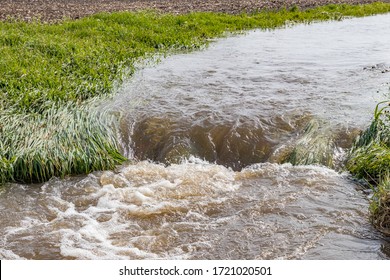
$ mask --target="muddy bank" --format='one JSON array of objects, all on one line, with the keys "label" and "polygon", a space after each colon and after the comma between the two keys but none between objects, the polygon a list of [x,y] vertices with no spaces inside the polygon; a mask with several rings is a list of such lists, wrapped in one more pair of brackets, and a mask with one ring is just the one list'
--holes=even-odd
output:
[{"label": "muddy bank", "polygon": [[[296,5],[302,8],[312,7],[321,5],[342,3],[353,4],[358,4],[378,2],[374,0],[273,0],[174,0],[76,0],[0,0],[0,20],[4,20],[8,18],[17,18],[29,21],[35,19],[39,19],[43,21],[56,21],[66,18],[75,19],[100,12],[129,11],[150,9],[177,14],[195,11],[202,11],[223,12],[236,14],[243,12],[252,12],[263,9],[279,9],[285,7],[290,7]],[[384,2],[390,2],[390,0],[385,0]]]}]

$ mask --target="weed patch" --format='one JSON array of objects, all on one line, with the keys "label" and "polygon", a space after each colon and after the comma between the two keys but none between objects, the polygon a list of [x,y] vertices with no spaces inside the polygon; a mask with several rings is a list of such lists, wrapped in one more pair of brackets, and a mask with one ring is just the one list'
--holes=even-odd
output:
[{"label": "weed patch", "polygon": [[389,174],[390,166],[390,116],[389,112],[390,106],[389,101],[378,103],[374,113],[374,118],[370,126],[357,139],[349,154],[346,166],[351,173],[358,177],[366,180],[373,186],[374,194],[370,204],[371,219],[374,225],[381,231],[386,234],[390,235],[390,178]]}]

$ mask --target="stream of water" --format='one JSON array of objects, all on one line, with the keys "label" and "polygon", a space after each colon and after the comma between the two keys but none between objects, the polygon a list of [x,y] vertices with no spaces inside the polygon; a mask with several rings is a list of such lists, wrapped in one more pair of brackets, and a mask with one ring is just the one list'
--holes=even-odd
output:
[{"label": "stream of water", "polygon": [[368,213],[369,193],[342,170],[343,155],[359,132],[369,125],[376,103],[386,98],[389,92],[390,72],[390,14],[364,18],[297,26],[267,31],[255,31],[218,40],[202,51],[168,57],[158,64],[141,69],[104,107],[119,116],[118,132],[124,154],[133,161],[113,171],[98,172],[85,176],[73,177],[61,180],[54,178],[45,184],[35,185],[8,184],[0,193],[0,258],[11,259],[318,259],[390,259],[390,240],[378,232],[370,225]]}]

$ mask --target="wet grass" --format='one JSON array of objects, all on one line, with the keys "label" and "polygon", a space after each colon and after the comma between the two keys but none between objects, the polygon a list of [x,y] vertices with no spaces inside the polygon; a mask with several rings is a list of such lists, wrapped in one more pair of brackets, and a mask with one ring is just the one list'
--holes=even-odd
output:
[{"label": "wet grass", "polygon": [[371,183],[377,184],[382,178],[386,177],[389,171],[390,163],[390,117],[388,109],[390,105],[388,101],[378,103],[374,112],[374,118],[370,125],[356,140],[349,153],[347,163],[347,167],[349,171],[358,177],[367,179]]},{"label": "wet grass", "polygon": [[371,220],[372,224],[379,230],[388,236],[390,236],[390,174],[388,174],[382,178],[379,185],[374,188],[374,194],[371,200],[370,206]]},{"label": "wet grass", "polygon": [[330,168],[334,168],[334,156],[335,144],[333,140],[335,135],[332,132],[329,125],[324,121],[317,119],[312,119],[306,126],[298,139],[294,142],[294,146],[291,152],[283,162],[288,162],[294,165],[322,165]]},{"label": "wet grass", "polygon": [[14,181],[27,183],[34,182],[44,182],[54,176],[61,177],[72,174],[88,173],[95,170],[111,169],[126,160],[118,151],[115,136],[110,126],[114,116],[102,116],[89,104],[76,107],[70,103],[60,107],[54,106],[39,114],[27,114],[22,116],[18,114],[4,113],[0,115],[0,130],[1,136],[0,149],[2,153],[0,180],[5,181]]},{"label": "wet grass", "polygon": [[374,117],[371,124],[356,140],[349,153],[346,166],[350,172],[359,178],[366,180],[373,190],[374,194],[371,200],[370,206],[371,220],[376,227],[385,234],[390,235],[390,112],[390,105],[389,101],[385,101],[378,104],[374,112]]},{"label": "wet grass", "polygon": [[362,16],[390,12],[390,4],[377,3],[366,5],[353,6],[347,5],[333,5],[301,11],[297,8],[275,12],[263,11],[252,14],[232,15],[208,13],[194,13],[182,15],[159,14],[151,12],[100,14],[74,21],[65,21],[54,24],[45,24],[38,21],[30,23],[12,20],[0,23],[0,182],[13,181],[29,182],[34,181],[44,181],[53,176],[86,173],[94,170],[109,169],[124,161],[118,150],[110,122],[106,122],[98,107],[91,106],[89,100],[96,97],[100,98],[111,95],[119,85],[135,71],[135,65],[139,60],[180,51],[188,51],[201,48],[213,38],[234,32],[256,28],[268,29],[280,27],[287,24],[328,20],[339,20],[346,16]]}]

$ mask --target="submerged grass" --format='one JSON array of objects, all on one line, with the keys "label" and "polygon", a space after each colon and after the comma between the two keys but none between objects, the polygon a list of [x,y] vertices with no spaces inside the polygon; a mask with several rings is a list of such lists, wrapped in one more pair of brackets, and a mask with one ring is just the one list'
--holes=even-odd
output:
[{"label": "submerged grass", "polygon": [[111,129],[98,113],[98,109],[91,109],[88,101],[92,98],[106,96],[112,93],[115,87],[134,72],[136,62],[140,59],[149,58],[157,54],[161,55],[173,52],[197,49],[203,46],[211,39],[232,32],[256,28],[270,29],[293,23],[341,19],[346,16],[362,16],[390,12],[390,3],[375,3],[367,5],[332,5],[301,11],[296,8],[290,10],[272,11],[262,11],[252,14],[233,15],[208,13],[194,13],[182,15],[159,14],[152,12],[124,12],[109,14],[104,13],[74,21],[65,21],[54,24],[45,24],[38,21],[30,23],[13,20],[0,23],[0,182],[13,181],[29,182],[34,181],[44,181],[53,176],[63,176],[70,174],[86,173],[94,170],[111,168],[125,159],[120,155]]},{"label": "submerged grass", "polygon": [[326,166],[330,168],[334,168],[334,156],[335,144],[333,140],[334,134],[327,123],[318,119],[312,119],[306,126],[299,138],[295,141],[294,146],[291,152],[288,156],[285,161],[295,165],[303,165],[318,164]]}]

